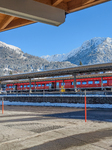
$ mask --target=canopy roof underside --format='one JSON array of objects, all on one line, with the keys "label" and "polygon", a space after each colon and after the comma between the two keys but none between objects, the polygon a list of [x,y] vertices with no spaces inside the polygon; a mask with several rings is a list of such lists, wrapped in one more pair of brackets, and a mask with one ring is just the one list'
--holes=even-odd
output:
[{"label": "canopy roof underside", "polygon": [[[37,22],[41,22],[55,25],[57,26],[64,22],[65,17],[64,19],[63,17],[63,13],[65,16],[65,13],[69,13],[77,11],[93,6],[104,2],[108,1],[110,0],[20,0],[16,2],[19,2],[19,4],[14,2],[14,0],[11,0],[7,2],[7,0],[0,0],[0,32],[3,31],[15,28],[26,25],[31,24]],[[41,9],[42,11],[46,9],[43,7],[47,6],[46,11],[46,16],[44,17],[45,21],[41,20],[41,19],[40,15],[37,20],[35,18],[38,16],[33,15],[37,12],[35,11],[33,12],[34,14],[31,14],[29,18],[27,15],[27,10],[25,13],[25,17],[20,6],[22,6],[23,10],[27,9],[27,2],[29,3],[29,7],[31,7],[33,10],[33,4],[34,2],[35,7],[37,4],[38,6],[40,2],[43,8]],[[55,8],[59,8],[55,11],[56,16],[54,16],[51,16],[51,14],[53,14]],[[58,16],[62,16],[59,18],[63,18],[61,21],[55,17]],[[4,4],[6,4],[8,9],[5,8]],[[15,10],[13,12],[12,10],[14,6]],[[33,2],[32,4],[30,5],[30,2]],[[9,5],[9,9],[8,7],[8,3],[10,3]],[[51,8],[51,12],[47,12],[50,10]],[[19,12],[17,15],[16,11],[16,9],[18,13]],[[43,15],[43,12],[41,12],[40,13]],[[35,17],[33,19],[32,15],[33,16]],[[48,17],[47,19],[46,21],[46,17]],[[37,10],[39,9],[34,8]],[[59,12],[59,14],[56,13]],[[54,21],[53,18],[54,18],[55,18]],[[3,5],[1,4],[4,3]],[[28,9],[31,10],[30,8]],[[20,8],[20,13],[19,11]],[[22,5],[23,3],[23,7]],[[12,8],[11,6],[12,4]],[[53,21],[52,23],[52,19]],[[38,13],[39,14],[39,11]],[[60,14],[62,15],[59,15]]]}]

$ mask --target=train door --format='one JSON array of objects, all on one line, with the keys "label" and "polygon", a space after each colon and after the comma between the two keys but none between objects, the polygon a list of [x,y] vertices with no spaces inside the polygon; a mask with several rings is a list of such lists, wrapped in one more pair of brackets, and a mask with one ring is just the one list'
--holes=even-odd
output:
[{"label": "train door", "polygon": [[51,88],[54,89],[54,82],[52,82]]},{"label": "train door", "polygon": [[14,85],[14,91],[17,91],[17,85]]},{"label": "train door", "polygon": [[54,89],[54,83],[49,83],[49,88],[50,90]]},{"label": "train door", "polygon": [[52,83],[49,83],[49,90],[53,89],[52,88]]}]

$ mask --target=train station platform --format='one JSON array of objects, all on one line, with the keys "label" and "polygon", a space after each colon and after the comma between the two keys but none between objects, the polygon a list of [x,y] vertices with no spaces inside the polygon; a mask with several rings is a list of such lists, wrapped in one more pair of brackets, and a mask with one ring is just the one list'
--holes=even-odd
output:
[{"label": "train station platform", "polygon": [[4,115],[0,114],[0,149],[3,150],[12,150],[10,149],[19,150],[21,149],[26,150],[38,150],[36,149],[43,150],[79,150],[83,149],[96,150],[102,150],[106,149],[111,150],[112,148],[112,113],[112,109],[88,109],[88,119],[86,123],[85,124],[84,117],[84,109],[69,108],[51,107],[39,107],[19,106],[5,106],[5,110]]}]

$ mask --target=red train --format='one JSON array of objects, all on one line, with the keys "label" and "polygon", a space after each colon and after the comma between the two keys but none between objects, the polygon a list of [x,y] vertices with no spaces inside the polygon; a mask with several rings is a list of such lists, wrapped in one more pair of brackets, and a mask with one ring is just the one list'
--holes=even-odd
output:
[{"label": "red train", "polygon": [[[65,90],[74,90],[74,81],[73,77],[67,77],[69,78],[65,77],[67,78],[55,78],[43,80],[41,78],[41,81],[37,80],[31,82],[31,89],[32,91],[49,90],[57,90],[61,89],[62,85],[63,86]],[[81,90],[86,89],[111,89],[112,87],[112,77],[102,77],[102,80],[101,78],[101,77],[93,77],[91,78],[82,78],[76,79],[76,88]],[[26,82],[22,82],[18,81],[20,82],[7,83],[6,86],[6,91],[28,91],[30,89],[30,85],[28,81]],[[101,82],[102,81],[102,84]]]}]

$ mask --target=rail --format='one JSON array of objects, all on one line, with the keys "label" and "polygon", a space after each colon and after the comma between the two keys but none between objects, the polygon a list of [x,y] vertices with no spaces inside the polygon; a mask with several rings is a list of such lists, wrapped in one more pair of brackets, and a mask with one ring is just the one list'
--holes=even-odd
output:
[{"label": "rail", "polygon": [[[70,95],[59,94],[55,95],[28,95],[24,94],[16,95],[12,94],[14,95],[0,95],[0,98],[5,97],[3,98],[8,97],[85,97],[84,93],[83,95],[76,95],[78,94],[72,95],[74,94]],[[112,93],[111,95],[93,95],[87,94],[86,97],[112,97]]]}]

